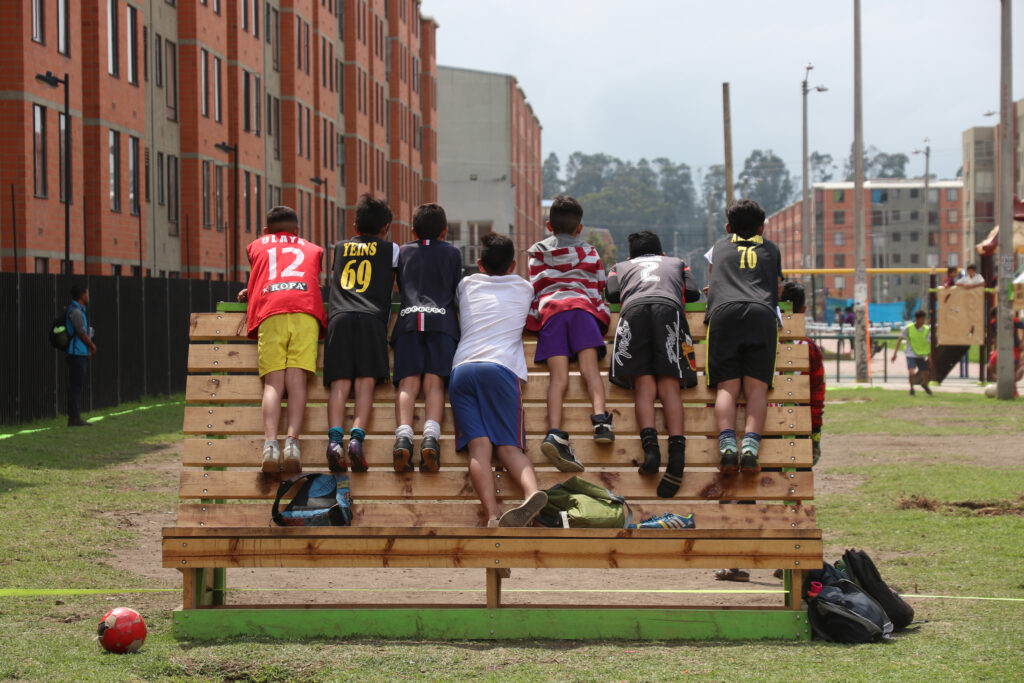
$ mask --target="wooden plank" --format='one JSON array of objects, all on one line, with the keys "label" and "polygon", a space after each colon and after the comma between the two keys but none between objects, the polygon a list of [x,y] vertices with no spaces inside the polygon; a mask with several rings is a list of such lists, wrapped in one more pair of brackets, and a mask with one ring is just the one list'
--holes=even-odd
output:
[{"label": "wooden plank", "polygon": [[501,583],[502,579],[499,575],[499,569],[488,568],[485,570],[486,576],[486,606],[490,609],[495,609],[499,607],[501,602]]},{"label": "wooden plank", "polygon": [[[756,475],[724,476],[717,472],[696,471],[685,473],[682,486],[673,500],[807,500],[813,498],[813,476],[811,472],[762,472]],[[362,500],[426,499],[433,500],[477,500],[467,472],[449,470],[432,474],[377,471],[350,473],[353,496]],[[183,469],[180,480],[180,497],[207,499],[252,499],[273,500],[282,475],[246,470],[207,471]],[[630,500],[659,500],[656,491],[660,476],[642,476],[633,471],[599,471],[586,473],[586,479],[599,484]],[[522,492],[506,473],[496,473],[496,492],[499,500],[514,501],[523,499]],[[537,471],[538,486],[545,489],[563,481],[571,475],[565,473]]]},{"label": "wooden plank", "polygon": [[325,568],[329,567],[436,568],[636,568],[712,568],[726,566],[791,569],[821,563],[823,541],[815,539],[794,539],[610,538],[597,540],[586,538],[510,538],[496,542],[491,538],[382,538],[295,537],[231,538],[163,538],[163,567],[294,567]]},{"label": "wooden plank", "polygon": [[[187,434],[263,434],[262,409],[256,406],[193,406],[185,406],[183,431]],[[810,407],[806,406],[768,406],[763,435],[809,434],[811,429]],[[718,430],[713,407],[701,406],[685,406],[684,411],[684,431],[686,435],[718,435]],[[546,406],[538,404],[524,406],[524,417],[527,435],[542,436],[547,433],[548,426]],[[589,408],[582,410],[567,409],[563,417],[563,429],[573,434],[592,436]],[[374,410],[365,431],[370,435],[393,435],[395,427],[394,411],[385,408]],[[302,434],[326,434],[328,430],[326,409],[314,407],[305,411]],[[613,414],[617,433],[626,434],[638,433],[634,409],[624,406],[608,406]],[[446,407],[441,424],[442,433],[451,434],[454,428],[450,407]],[[664,413],[659,406],[656,410],[655,428],[661,433],[665,432]],[[419,433],[423,420],[423,408],[414,410],[413,428]],[[737,411],[737,427],[742,427],[745,411],[741,406]],[[282,435],[286,415],[282,412]],[[347,417],[345,422],[350,423],[351,417]]]},{"label": "wooden plank", "polygon": [[[814,505],[759,504],[755,505],[721,505],[714,503],[687,503],[668,500],[648,503],[630,503],[635,521],[666,512],[693,514],[698,529],[733,529],[749,531],[773,529],[789,533],[816,529]],[[449,502],[421,503],[353,503],[353,526],[429,527],[438,530],[450,527],[486,527],[486,513],[476,501],[464,503]],[[177,526],[182,527],[217,528],[230,527],[262,528],[277,531],[282,530],[271,522],[271,505],[267,503],[246,503],[218,504],[181,502],[178,509]]]},{"label": "wooden plank", "polygon": [[[190,337],[193,341],[237,341],[246,339],[245,313],[193,313],[191,318]],[[780,331],[780,339],[787,340],[799,339],[806,336],[805,319],[803,314],[783,313],[783,325]],[[706,338],[707,327],[704,323],[704,311],[690,311],[686,314],[692,337],[696,340],[702,340]],[[607,338],[612,339],[618,318],[618,313],[613,313]]]},{"label": "wooden plank", "polygon": [[[258,368],[257,349],[254,343],[194,343],[189,346],[188,367],[190,372],[241,372],[256,373]],[[806,371],[809,367],[809,359],[807,345],[780,343],[778,347],[777,367],[779,371]],[[524,345],[528,372],[541,372],[546,370],[546,364],[534,363],[536,341],[527,341]],[[696,364],[698,371],[704,371],[707,345],[696,345],[695,350]],[[317,369],[322,372],[324,349],[322,344],[318,348]],[[601,367],[607,369],[610,363],[610,352],[600,362]]]},{"label": "wooden plank", "polygon": [[173,612],[173,633],[176,638],[203,640],[234,638],[338,639],[343,637],[428,640],[585,639],[634,641],[639,640],[745,640],[766,639],[811,640],[805,616],[791,610],[710,608],[700,609],[631,608],[627,607],[581,608],[577,605],[558,607],[508,607],[498,610],[475,607],[454,608],[431,606],[418,609],[405,605],[388,608],[368,608],[364,605],[336,608],[303,606],[291,609],[276,605],[272,608],[181,610]]},{"label": "wooden plank", "polygon": [[[238,437],[221,439],[185,439],[183,446],[182,465],[192,467],[261,467],[263,438]],[[599,444],[588,438],[575,439],[574,446],[576,455],[588,468],[617,467],[630,467],[641,454],[639,436],[619,436],[613,445]],[[809,438],[765,437],[762,442],[760,456],[761,467],[786,467],[809,468],[812,463],[812,445]],[[687,468],[717,466],[719,458],[716,437],[694,437],[687,439],[686,464]],[[364,454],[371,468],[391,469],[392,463],[393,436],[367,437],[364,443]],[[326,454],[327,438],[302,438],[301,445],[303,464],[308,469],[323,469],[327,467]],[[465,468],[468,462],[467,453],[454,451],[454,437],[443,435],[440,441],[442,467]],[[551,463],[540,453],[539,448],[529,448],[527,454],[536,467],[551,468]],[[660,439],[663,461],[667,463],[667,436]]]},{"label": "wooden plank", "polygon": [[[261,402],[263,382],[256,374],[233,374],[229,375],[191,375],[187,377],[186,390],[186,402],[197,404],[248,403],[257,404]],[[808,403],[810,398],[810,379],[808,375],[778,375],[775,379],[775,385],[769,394],[769,402]],[[524,402],[546,402],[548,373],[533,374],[523,389]],[[680,391],[683,403],[709,403],[715,400],[715,391],[702,382],[695,387]],[[307,384],[307,402],[311,404],[326,403],[330,392],[323,386],[322,376],[310,375]],[[577,373],[571,373],[565,402],[588,402],[589,398],[582,377]],[[606,396],[609,403],[621,402],[632,403],[634,399],[633,391],[606,383]],[[374,402],[393,404],[397,395],[392,383],[377,385],[374,394]],[[354,400],[350,395],[349,404]],[[741,396],[741,402],[745,402],[745,398]]]},{"label": "wooden plank", "polygon": [[986,311],[985,306],[985,295],[982,287],[967,289],[960,287],[939,288],[937,295],[937,334],[936,341],[938,345],[960,346],[979,345],[984,344]]}]

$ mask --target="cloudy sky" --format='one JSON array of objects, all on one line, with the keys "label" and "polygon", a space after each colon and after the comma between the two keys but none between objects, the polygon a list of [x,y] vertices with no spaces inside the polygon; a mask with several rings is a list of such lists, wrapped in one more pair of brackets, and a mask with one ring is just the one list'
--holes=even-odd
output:
[{"label": "cloudy sky", "polygon": [[[668,157],[697,168],[723,162],[721,82],[731,83],[734,159],[738,168],[752,148],[771,149],[784,159],[795,177],[800,174],[801,116],[800,84],[806,63],[813,62],[812,85],[824,84],[830,91],[810,94],[810,149],[830,153],[841,162],[849,152],[853,131],[852,0],[716,0],[423,0],[422,10],[440,22],[437,53],[440,64],[515,74],[543,125],[544,156],[554,150],[563,162],[572,151],[603,152],[625,159]],[[933,174],[952,178],[961,164],[961,133],[968,127],[996,123],[984,113],[998,108],[1000,0],[862,0],[864,116],[865,142],[884,151],[909,153],[931,138]],[[1024,2],[1014,5],[1015,65],[1014,99],[1024,99]],[[910,174],[923,174],[923,156],[911,156]]]}]

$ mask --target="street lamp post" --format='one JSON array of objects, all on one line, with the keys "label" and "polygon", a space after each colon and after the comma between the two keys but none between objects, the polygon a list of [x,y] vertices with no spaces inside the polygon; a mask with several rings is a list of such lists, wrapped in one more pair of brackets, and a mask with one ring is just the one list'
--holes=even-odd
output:
[{"label": "street lamp post", "polygon": [[[324,269],[328,268],[330,263],[329,248],[327,230],[327,193],[325,187],[328,179],[318,176],[310,177],[310,181],[320,189],[323,190],[324,224],[323,238],[324,250]],[[312,218],[309,219],[311,224],[309,234],[311,239],[313,235],[312,223],[313,224]]]},{"label": "street lamp post", "polygon": [[[226,269],[230,268],[230,264],[234,264],[235,275],[237,278],[238,262],[239,220],[239,176],[238,145],[232,145],[222,141],[214,146],[223,153],[233,154],[233,169],[234,173],[233,184],[233,222],[232,253],[230,259],[226,259]],[[227,279],[231,277],[230,272],[226,272],[225,277]]]},{"label": "street lamp post", "polygon": [[64,144],[65,149],[64,158],[64,180],[65,190],[64,203],[65,225],[65,249],[64,274],[73,273],[70,257],[70,220],[71,186],[71,124],[69,102],[69,75],[65,72],[63,79],[56,77],[50,70],[43,74],[37,74],[35,79],[51,87],[64,86],[64,119],[65,123]]},{"label": "street lamp post", "polygon": [[810,236],[811,226],[811,219],[809,199],[809,162],[808,139],[808,95],[810,91],[825,92],[827,88],[821,85],[809,87],[808,82],[809,73],[814,67],[809,62],[805,70],[805,76],[801,84],[802,102],[802,196],[801,213],[801,248],[803,256],[802,260],[804,269],[813,267]]}]

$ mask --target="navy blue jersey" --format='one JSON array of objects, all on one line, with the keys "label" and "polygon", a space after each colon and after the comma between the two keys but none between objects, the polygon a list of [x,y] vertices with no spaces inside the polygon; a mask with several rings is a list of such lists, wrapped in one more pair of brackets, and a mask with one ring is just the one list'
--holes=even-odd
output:
[{"label": "navy blue jersey", "polygon": [[456,288],[462,278],[463,271],[461,251],[449,243],[438,240],[418,240],[402,245],[398,259],[397,272],[401,305],[392,336],[392,344],[399,335],[412,331],[424,331],[441,332],[458,341],[460,333],[456,309]]}]

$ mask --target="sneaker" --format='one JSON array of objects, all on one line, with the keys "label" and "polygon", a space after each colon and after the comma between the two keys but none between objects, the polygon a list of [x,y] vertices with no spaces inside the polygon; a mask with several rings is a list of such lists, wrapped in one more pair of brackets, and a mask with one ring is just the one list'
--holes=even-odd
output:
[{"label": "sneaker", "polygon": [[282,452],[282,457],[281,472],[302,472],[300,448],[298,439],[291,437],[287,437]]},{"label": "sneaker", "polygon": [[922,387],[926,393],[930,396],[932,396],[934,392],[932,392],[927,384],[923,384]]},{"label": "sneaker", "polygon": [[550,430],[541,445],[541,451],[558,470],[564,472],[580,472],[585,470],[584,465],[577,460],[573,449],[569,442],[568,433],[560,430]]},{"label": "sneaker", "polygon": [[741,473],[759,473],[761,470],[758,454],[748,450],[744,450],[739,459],[739,468]]},{"label": "sneaker", "polygon": [[738,473],[740,468],[739,457],[736,451],[730,450],[720,450],[720,460],[719,469],[722,474],[730,475]]},{"label": "sneaker", "polygon": [[611,412],[605,412],[601,414],[591,415],[591,420],[593,427],[594,441],[598,443],[613,443],[615,439],[613,422],[613,418]]},{"label": "sneaker", "polygon": [[629,525],[629,528],[651,528],[656,529],[661,528],[668,529],[672,528],[679,529],[695,527],[694,517],[693,513],[686,515],[680,515],[676,513],[665,513],[660,515],[654,516],[637,523]]},{"label": "sneaker", "polygon": [[915,396],[915,391],[913,387],[911,387],[909,391],[909,395],[911,396]]},{"label": "sneaker", "polygon": [[281,471],[281,457],[279,445],[276,440],[266,440],[263,449],[262,471],[265,473],[277,473]]},{"label": "sneaker", "polygon": [[398,437],[395,442],[393,449],[393,462],[394,470],[400,473],[413,471],[413,467],[411,462],[413,447],[411,439],[404,437]]},{"label": "sneaker", "polygon": [[743,582],[749,582],[750,578],[750,575],[748,571],[740,569],[723,569],[716,571],[714,575],[716,580],[724,581]]},{"label": "sneaker", "polygon": [[363,441],[355,438],[350,438],[346,452],[347,458],[353,472],[366,472],[368,469],[368,465],[363,453]]},{"label": "sneaker", "polygon": [[440,461],[439,445],[437,439],[431,436],[426,436],[422,438],[420,455],[421,456],[420,471],[435,473],[439,471]]},{"label": "sneaker", "polygon": [[343,456],[343,447],[341,442],[330,441],[327,447],[326,454],[327,463],[330,471],[339,473],[347,471],[347,465]]},{"label": "sneaker", "polygon": [[76,418],[74,419],[69,419],[67,425],[69,427],[89,427],[93,425],[82,418]]},{"label": "sneaker", "polygon": [[499,527],[525,527],[534,519],[547,504],[548,499],[547,494],[543,491],[537,491],[525,500],[521,505],[506,512],[499,517]]}]

